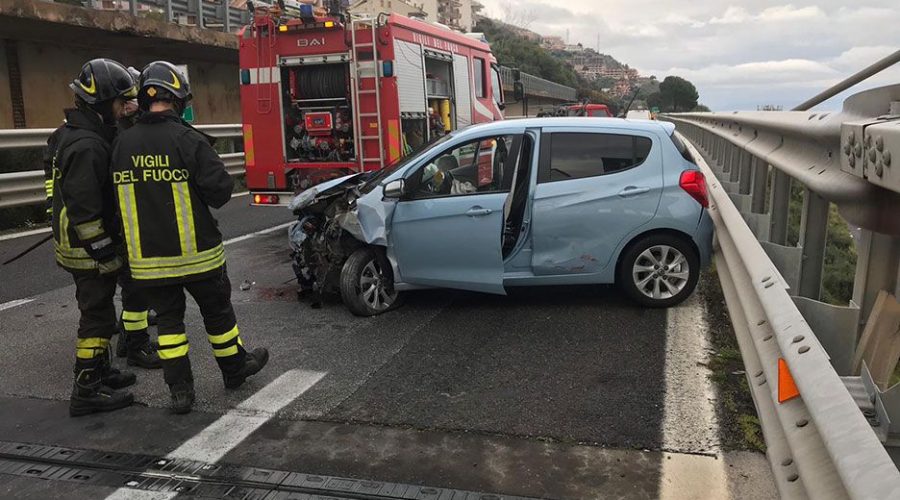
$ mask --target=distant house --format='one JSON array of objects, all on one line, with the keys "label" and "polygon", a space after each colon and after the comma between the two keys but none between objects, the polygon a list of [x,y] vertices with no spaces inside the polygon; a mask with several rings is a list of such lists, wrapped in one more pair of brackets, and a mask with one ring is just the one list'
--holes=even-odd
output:
[{"label": "distant house", "polygon": [[409,17],[418,16],[425,16],[426,12],[419,6],[413,4],[405,0],[357,0],[352,3],[348,10],[352,14],[360,15],[365,14],[374,17],[383,12],[390,13],[395,13]]}]

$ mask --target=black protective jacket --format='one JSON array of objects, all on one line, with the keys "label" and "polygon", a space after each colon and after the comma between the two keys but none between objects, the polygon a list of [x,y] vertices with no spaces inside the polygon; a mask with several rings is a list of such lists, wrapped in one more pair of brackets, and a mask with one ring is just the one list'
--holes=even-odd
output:
[{"label": "black protective jacket", "polygon": [[100,262],[108,262],[116,258],[116,249],[121,243],[111,180],[109,176],[110,144],[115,135],[115,128],[107,126],[97,114],[84,109],[68,109],[66,113],[66,123],[57,129],[50,137],[46,157],[49,163],[45,166],[47,194],[52,208],[51,220],[55,245],[56,260],[60,266],[74,273],[96,273]]},{"label": "black protective jacket", "polygon": [[212,145],[212,139],[186,124],[174,112],[144,113],[135,125],[120,134],[114,145],[112,155],[112,174],[127,247],[130,271],[137,284],[154,285],[184,282],[202,279],[220,272],[225,260],[221,232],[208,207],[219,208],[231,198],[233,181]]}]

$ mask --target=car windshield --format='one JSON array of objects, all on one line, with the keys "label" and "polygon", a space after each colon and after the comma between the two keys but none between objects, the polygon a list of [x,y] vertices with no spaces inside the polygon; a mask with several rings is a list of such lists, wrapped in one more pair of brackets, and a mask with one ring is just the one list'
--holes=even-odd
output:
[{"label": "car windshield", "polygon": [[453,134],[449,134],[434,138],[428,142],[423,144],[399,160],[377,172],[369,178],[359,191],[362,193],[367,193],[373,190],[381,181],[401,168],[405,166],[422,154],[445,142],[451,138]]}]

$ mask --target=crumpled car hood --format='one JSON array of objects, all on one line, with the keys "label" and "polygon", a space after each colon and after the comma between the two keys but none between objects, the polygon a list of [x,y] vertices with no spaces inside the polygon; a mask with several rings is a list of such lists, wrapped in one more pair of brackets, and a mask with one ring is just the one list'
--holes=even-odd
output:
[{"label": "crumpled car hood", "polygon": [[367,173],[361,172],[330,180],[309,188],[296,195],[291,201],[287,207],[292,211],[299,210],[313,204],[320,195],[325,194],[331,194],[329,192]]}]

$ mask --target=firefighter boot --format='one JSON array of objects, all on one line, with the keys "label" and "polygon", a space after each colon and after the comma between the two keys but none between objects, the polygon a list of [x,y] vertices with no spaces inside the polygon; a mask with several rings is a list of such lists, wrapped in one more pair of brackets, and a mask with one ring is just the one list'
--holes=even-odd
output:
[{"label": "firefighter boot", "polygon": [[227,389],[237,389],[245,382],[246,378],[259,372],[268,362],[269,356],[267,349],[263,348],[258,348],[245,354],[243,365],[236,371],[229,373],[223,371],[224,384]]},{"label": "firefighter boot", "polygon": [[101,379],[102,384],[113,389],[121,389],[133,385],[136,381],[136,376],[133,372],[125,371],[121,371],[115,368],[111,364],[110,353],[108,349],[98,357],[98,361]]},{"label": "firefighter boot", "polygon": [[101,379],[101,366],[102,360],[97,358],[87,360],[77,359],[75,367],[75,377],[70,402],[70,416],[75,417],[100,412],[111,411],[127,407],[132,404],[134,398],[130,392],[113,390],[103,385]]},{"label": "firefighter boot", "polygon": [[193,380],[185,381],[170,385],[171,402],[171,410],[176,414],[186,414],[191,411],[195,398]]},{"label": "firefighter boot", "polygon": [[149,340],[149,338],[144,338],[142,343],[131,342],[130,339],[126,339],[127,347],[127,362],[128,366],[136,366],[147,369],[158,369],[162,367],[156,348]]}]

